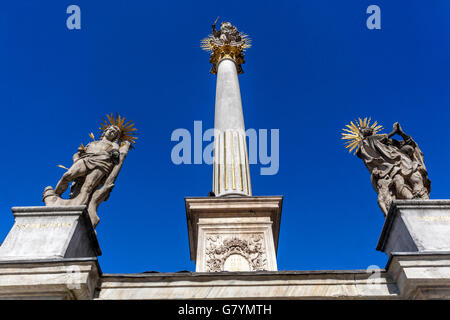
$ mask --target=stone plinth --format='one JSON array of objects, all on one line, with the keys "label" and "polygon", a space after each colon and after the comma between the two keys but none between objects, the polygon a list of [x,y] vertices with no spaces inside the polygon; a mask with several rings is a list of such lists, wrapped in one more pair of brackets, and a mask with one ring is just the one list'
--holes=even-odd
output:
[{"label": "stone plinth", "polygon": [[63,207],[16,207],[12,208],[15,219],[15,223],[0,248],[0,261],[9,260],[27,260],[46,259],[95,257],[102,254],[93,228],[85,206],[65,206]]},{"label": "stone plinth", "polygon": [[382,251],[389,255],[393,252],[450,252],[450,200],[396,200],[392,204],[388,214],[377,246],[377,250]]},{"label": "stone plinth", "polygon": [[246,197],[224,198],[210,197],[206,198],[185,198],[191,259],[196,262],[196,272],[245,271],[259,271],[263,270],[272,271],[277,271],[276,255],[278,240],[282,202],[282,197]]}]

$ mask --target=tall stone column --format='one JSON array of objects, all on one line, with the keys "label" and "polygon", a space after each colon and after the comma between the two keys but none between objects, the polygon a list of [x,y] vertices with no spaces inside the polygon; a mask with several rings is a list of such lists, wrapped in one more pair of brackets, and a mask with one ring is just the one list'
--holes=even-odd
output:
[{"label": "tall stone column", "polygon": [[213,34],[203,41],[203,48],[211,52],[212,73],[217,75],[215,110],[215,133],[213,177],[213,190],[216,196],[252,196],[245,130],[238,74],[243,73],[241,65],[244,61],[244,50],[250,46],[248,38],[229,23],[225,21],[218,32],[213,25]]},{"label": "tall stone column", "polygon": [[196,262],[196,272],[210,272],[277,271],[276,256],[283,198],[281,196],[263,197],[252,197],[242,105],[238,77],[243,71],[241,66],[244,62],[244,50],[250,46],[248,37],[241,33],[230,22],[223,22],[218,32],[213,24],[212,35],[202,41],[203,48],[211,52],[210,59],[212,67],[210,72],[217,75],[215,111],[215,131],[213,189],[216,197],[190,197],[185,200],[191,259]]},{"label": "tall stone column", "polygon": [[217,79],[215,109],[215,142],[214,157],[213,190],[217,196],[238,195],[251,196],[251,186],[243,114],[236,61],[227,58],[220,61],[217,67]]}]

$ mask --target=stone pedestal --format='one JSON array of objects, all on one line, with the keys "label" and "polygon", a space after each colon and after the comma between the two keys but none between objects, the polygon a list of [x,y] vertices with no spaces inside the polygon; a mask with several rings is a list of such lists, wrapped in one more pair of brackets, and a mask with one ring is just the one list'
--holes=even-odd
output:
[{"label": "stone pedestal", "polygon": [[85,206],[63,206],[61,207],[16,207],[12,208],[15,219],[14,224],[0,248],[0,299],[93,299],[101,273],[96,256],[102,254],[93,228]]},{"label": "stone pedestal", "polygon": [[15,223],[0,248],[0,261],[11,260],[30,260],[43,259],[76,258],[96,257],[102,254],[93,228],[85,206],[65,206],[63,207],[16,207],[12,208],[15,219]]},{"label": "stone pedestal", "polygon": [[276,257],[282,204],[282,197],[241,197],[229,198],[204,197],[200,198],[185,198],[191,259],[196,262],[196,272],[245,271],[277,271]]},{"label": "stone pedestal", "polygon": [[396,200],[392,204],[387,216],[376,250],[382,251],[389,255],[393,252],[450,252],[450,200]]},{"label": "stone pedestal", "polygon": [[450,200],[397,200],[392,203],[389,211],[376,249],[384,252],[390,257],[386,267],[389,275],[397,285],[399,292],[399,296],[403,299],[450,299]]}]

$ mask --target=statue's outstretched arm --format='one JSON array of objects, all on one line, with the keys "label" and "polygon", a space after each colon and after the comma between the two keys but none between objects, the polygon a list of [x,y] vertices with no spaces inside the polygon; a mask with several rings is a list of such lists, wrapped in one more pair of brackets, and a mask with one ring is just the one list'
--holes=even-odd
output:
[{"label": "statue's outstretched arm", "polygon": [[403,138],[405,140],[409,139],[411,137],[407,135],[406,135],[403,130],[401,126],[397,121],[395,124],[394,122],[392,133],[391,131],[388,135],[388,138],[390,138],[396,134],[397,134]]},{"label": "statue's outstretched arm", "polygon": [[213,24],[212,25],[212,32],[213,36],[217,37],[220,36],[220,32],[216,30],[216,24],[219,18],[218,16],[217,18]]},{"label": "statue's outstretched arm", "polygon": [[393,137],[397,132],[397,128],[396,124],[397,124],[399,123],[395,123],[393,126],[393,130],[387,135],[389,139]]},{"label": "statue's outstretched arm", "polygon": [[398,122],[396,122],[397,128],[397,134],[401,136],[405,141],[411,139],[411,137],[404,132],[401,126]]}]

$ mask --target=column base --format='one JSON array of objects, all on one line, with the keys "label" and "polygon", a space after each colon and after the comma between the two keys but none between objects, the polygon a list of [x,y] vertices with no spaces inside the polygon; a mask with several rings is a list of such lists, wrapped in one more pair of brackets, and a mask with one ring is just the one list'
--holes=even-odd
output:
[{"label": "column base", "polygon": [[196,272],[247,271],[258,271],[262,270],[277,271],[276,257],[282,204],[282,197],[204,197],[200,198],[185,198],[191,259],[196,262]]},{"label": "column base", "polygon": [[400,299],[417,300],[444,299],[450,299],[450,252],[419,252],[413,253],[409,252],[405,253],[396,252],[392,252],[386,268],[390,278],[397,284]]}]

